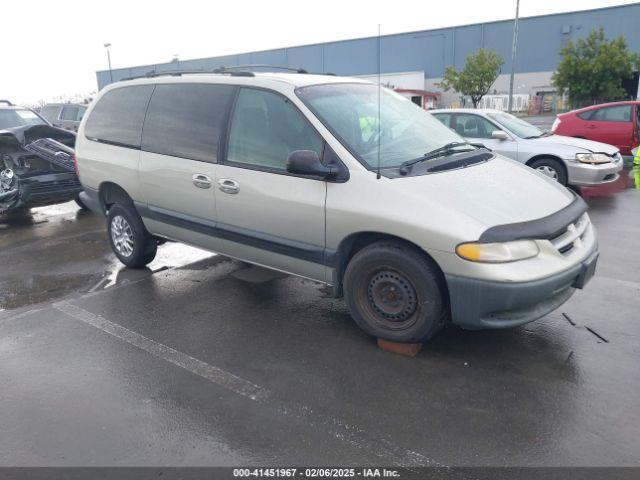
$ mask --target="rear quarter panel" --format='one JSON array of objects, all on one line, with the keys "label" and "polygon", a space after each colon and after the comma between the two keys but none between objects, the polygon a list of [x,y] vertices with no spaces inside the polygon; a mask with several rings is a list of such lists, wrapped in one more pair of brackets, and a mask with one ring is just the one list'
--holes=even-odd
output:
[{"label": "rear quarter panel", "polygon": [[125,190],[133,200],[141,200],[141,192],[138,172],[141,150],[111,145],[90,140],[86,138],[84,130],[87,119],[91,117],[91,112],[98,98],[91,105],[83,119],[78,130],[76,145],[76,156],[80,181],[83,187],[96,190],[105,182],[113,182]]}]

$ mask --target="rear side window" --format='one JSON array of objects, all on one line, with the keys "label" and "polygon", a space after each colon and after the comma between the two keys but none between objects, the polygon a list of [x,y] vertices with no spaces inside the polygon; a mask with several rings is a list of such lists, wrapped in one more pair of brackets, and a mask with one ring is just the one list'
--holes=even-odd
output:
[{"label": "rear side window", "polygon": [[50,121],[56,120],[58,116],[59,106],[54,106],[50,105],[48,106],[44,106],[40,112],[43,117]]},{"label": "rear side window", "polygon": [[589,120],[594,112],[596,110],[587,110],[589,111],[582,112],[577,114],[577,117],[581,118],[583,120]]},{"label": "rear side window", "polygon": [[321,138],[299,111],[286,98],[274,93],[256,89],[240,89],[235,107],[229,136],[228,161],[274,170],[285,170],[289,154],[296,150],[314,150],[321,156],[323,143]]},{"label": "rear side window", "polygon": [[90,139],[127,147],[140,148],[142,127],[146,110],[154,85],[135,86],[123,87],[109,91],[100,99],[93,109],[87,121],[85,128],[85,136]]},{"label": "rear side window", "polygon": [[630,122],[632,118],[632,109],[631,105],[620,105],[622,106],[617,106],[601,108],[593,111],[590,120],[594,121],[617,122]]},{"label": "rear side window", "polygon": [[193,84],[167,84],[156,86],[149,105],[143,131],[142,150],[167,155],[209,162],[216,162],[219,140],[232,99],[235,87],[231,85]]},{"label": "rear side window", "polygon": [[445,126],[450,127],[450,123],[451,115],[450,113],[434,113],[433,116],[445,125]]},{"label": "rear side window", "polygon": [[78,112],[79,108],[76,106],[64,106],[60,118],[62,120],[76,121],[78,116]]}]

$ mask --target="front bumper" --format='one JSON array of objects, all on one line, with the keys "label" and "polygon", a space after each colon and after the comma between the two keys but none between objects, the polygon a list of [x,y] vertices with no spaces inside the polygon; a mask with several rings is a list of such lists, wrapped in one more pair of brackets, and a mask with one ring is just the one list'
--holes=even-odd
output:
[{"label": "front bumper", "polygon": [[452,322],[466,329],[491,329],[515,327],[538,319],[559,307],[571,297],[577,288],[582,288],[590,279],[594,273],[599,251],[595,249],[586,259],[570,268],[553,276],[529,282],[498,282],[467,278],[445,274],[450,297]]},{"label": "front bumper", "polygon": [[19,190],[22,206],[31,207],[42,206],[65,202],[73,199],[83,190],[75,174],[71,172],[65,173],[38,175],[32,177],[20,179]]},{"label": "front bumper", "polygon": [[568,177],[568,184],[576,186],[591,186],[614,182],[619,178],[619,173],[623,168],[623,161],[614,161],[602,164],[587,164],[578,162],[573,160],[564,162],[567,167]]}]

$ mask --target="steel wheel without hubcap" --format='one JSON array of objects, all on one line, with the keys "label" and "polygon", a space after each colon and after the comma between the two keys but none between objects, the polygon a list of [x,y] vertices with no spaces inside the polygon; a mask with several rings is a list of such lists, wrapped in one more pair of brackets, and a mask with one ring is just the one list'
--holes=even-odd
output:
[{"label": "steel wheel without hubcap", "polygon": [[111,221],[111,236],[115,250],[124,257],[128,257],[132,255],[134,247],[134,235],[131,227],[128,221],[122,215],[116,215]]},{"label": "steel wheel without hubcap", "polygon": [[536,171],[537,170],[547,176],[554,179],[554,180],[558,181],[558,174],[556,170],[550,166],[546,165],[540,165],[542,166],[537,167]]},{"label": "steel wheel without hubcap", "polygon": [[417,295],[414,286],[406,276],[399,272],[390,270],[383,270],[372,273],[367,286],[367,297],[369,305],[375,314],[377,323],[382,327],[393,330],[397,330],[406,328],[415,322],[414,315],[417,309]]},{"label": "steel wheel without hubcap", "polygon": [[353,318],[360,327],[372,336],[398,342],[418,343],[429,339],[443,327],[447,320],[447,310],[438,272],[429,259],[418,248],[401,241],[385,239],[362,248],[349,260],[343,279],[345,299]]}]

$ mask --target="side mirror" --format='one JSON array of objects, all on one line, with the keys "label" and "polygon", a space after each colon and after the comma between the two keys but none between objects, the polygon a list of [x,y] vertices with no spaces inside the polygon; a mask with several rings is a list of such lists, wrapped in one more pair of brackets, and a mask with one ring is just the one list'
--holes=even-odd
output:
[{"label": "side mirror", "polygon": [[499,140],[503,141],[509,139],[509,137],[507,133],[501,130],[496,130],[491,133],[492,140],[493,139]]},{"label": "side mirror", "polygon": [[325,179],[332,177],[335,173],[333,169],[322,164],[318,155],[317,152],[309,150],[298,150],[291,152],[287,160],[286,168],[287,172],[298,175],[304,175],[318,177]]}]

